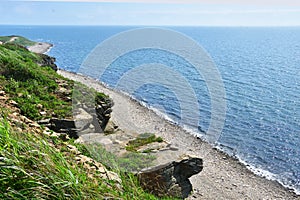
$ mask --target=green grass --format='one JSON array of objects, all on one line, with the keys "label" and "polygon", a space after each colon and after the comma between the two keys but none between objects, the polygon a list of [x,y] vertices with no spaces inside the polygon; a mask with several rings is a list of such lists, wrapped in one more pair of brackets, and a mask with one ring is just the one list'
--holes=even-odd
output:
[{"label": "green grass", "polygon": [[6,43],[4,42],[8,42],[13,36],[0,36],[0,41]]},{"label": "green grass", "polygon": [[93,88],[90,88],[83,84],[78,82],[74,83],[74,84],[72,96],[72,102],[74,106],[79,103],[81,104],[84,103],[86,107],[92,108],[93,107],[98,104],[106,103],[108,104],[112,102],[110,98],[106,95],[102,93],[98,92]]},{"label": "green grass", "polygon": [[[37,43],[30,40],[28,40],[28,39],[21,36],[0,36],[0,41],[4,42],[5,44],[6,42],[15,44],[20,45],[25,47],[27,46],[31,46]],[[14,38],[12,37],[17,37],[14,41],[10,42],[11,38]]]},{"label": "green grass", "polygon": [[163,139],[160,137],[156,137],[155,134],[147,133],[146,133],[139,135],[136,139],[129,141],[126,147],[126,150],[134,152],[136,152],[138,148],[139,147],[155,142],[163,142]]},{"label": "green grass", "polygon": [[[144,157],[133,153],[121,159],[106,151],[102,147],[93,148],[96,153],[82,145],[76,144],[80,151],[87,155],[97,158],[98,161],[108,166],[112,171],[117,172],[122,180],[122,190],[117,188],[116,183],[102,179],[96,173],[92,176],[88,175],[84,167],[76,163],[75,159],[75,155],[67,152],[67,143],[75,145],[73,140],[65,142],[60,140],[36,133],[29,132],[33,130],[27,128],[28,131],[18,132],[14,130],[18,127],[26,130],[26,125],[19,123],[15,123],[12,127],[9,123],[7,114],[13,112],[7,108],[0,108],[0,199],[94,199],[150,199],[157,199],[156,197],[143,191],[134,175],[130,173],[125,173],[126,169],[140,167],[145,167],[143,166],[154,157]],[[11,44],[0,45],[0,86],[1,90],[5,90],[9,97],[17,102],[22,114],[34,120],[56,116],[57,117],[67,117],[71,115],[71,102],[65,100],[65,95],[60,95],[57,91],[59,87],[56,80],[63,80],[68,83],[68,89],[72,89],[74,82],[57,75],[55,71],[48,67],[41,67],[36,64],[41,58],[36,54],[30,52],[23,47]],[[109,97],[100,93],[96,93],[95,101],[107,101]],[[43,109],[48,113],[44,116],[40,115],[41,107],[37,104],[41,104]],[[86,87],[82,87],[82,90],[77,93],[91,91]]]},{"label": "green grass", "polygon": [[[156,197],[143,191],[136,178],[133,174],[127,173],[123,173],[116,165],[113,170],[118,173],[122,181],[122,190],[117,189],[115,182],[102,179],[96,174],[92,177],[88,176],[87,172],[82,166],[75,163],[75,155],[70,154],[66,154],[63,150],[59,151],[54,147],[49,145],[50,137],[25,132],[19,133],[12,130],[7,120],[3,116],[0,120],[0,199],[103,199],[107,198],[116,199],[157,199]],[[67,149],[65,143],[55,141],[56,145],[61,149]],[[112,155],[106,152],[101,151],[107,155],[106,159],[114,159]]]},{"label": "green grass", "polygon": [[0,153],[1,158],[0,169],[0,199],[94,199],[103,198],[108,190],[107,186],[104,184],[106,180],[101,180],[96,184],[88,177],[83,168],[82,168],[67,158],[61,153],[56,151],[53,147],[49,146],[48,141],[44,138],[39,138],[33,134],[27,133],[18,134],[11,131],[6,120],[2,120],[0,124],[0,142],[1,146]]},{"label": "green grass", "polygon": [[[83,149],[79,147],[82,153],[83,152],[87,153],[86,155],[102,163],[109,168],[113,169],[117,169],[123,172],[127,172],[138,171],[144,168],[150,167],[153,160],[154,161],[155,160],[155,156],[147,154],[143,154],[134,152],[130,152],[122,157],[118,157],[112,153],[109,152],[105,150],[102,146],[96,144],[93,144],[89,145],[85,145]],[[75,146],[77,145],[76,143]]]},{"label": "green grass", "polygon": [[[67,102],[63,100],[64,96],[59,96],[56,92],[59,86],[55,81],[59,79],[66,80],[60,76],[53,70],[49,67],[41,67],[35,62],[40,59],[38,55],[28,51],[20,46],[4,44],[0,46],[0,83],[5,91],[11,96],[11,98],[17,102],[23,114],[31,119],[36,120],[53,116],[53,115],[60,118],[71,116],[71,102]],[[47,114],[43,116],[39,113],[42,111],[47,111]],[[42,105],[42,109],[37,107],[38,104]],[[73,81],[69,81],[71,87]]]},{"label": "green grass", "polygon": [[[101,101],[108,103],[109,97],[104,94],[97,92],[93,89],[79,83],[74,84],[74,82],[63,77],[57,74],[54,70],[49,67],[41,67],[37,64],[41,59],[40,55],[30,52],[26,48],[12,44],[5,44],[0,46],[0,83],[5,91],[10,95],[13,100],[17,102],[22,114],[33,120],[37,120],[54,117],[61,118],[67,118],[72,116],[72,101],[66,101],[66,97],[72,97],[74,105],[78,102],[83,102],[90,108]],[[67,95],[59,93],[59,86],[57,81],[62,80],[68,83],[65,89],[72,91],[72,93]],[[41,115],[42,111],[46,111],[46,115]],[[41,107],[37,105],[42,105],[42,109]]]}]

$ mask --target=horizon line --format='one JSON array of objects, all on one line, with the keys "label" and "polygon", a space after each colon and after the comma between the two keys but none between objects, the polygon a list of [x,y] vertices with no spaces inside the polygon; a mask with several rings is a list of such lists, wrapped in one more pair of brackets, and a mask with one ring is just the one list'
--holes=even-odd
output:
[{"label": "horizon line", "polygon": [[300,23],[299,25],[166,25],[168,24],[164,25],[150,25],[126,24],[125,25],[119,24],[106,24],[108,25],[102,24],[60,24],[0,24],[0,26],[124,26],[122,27],[126,26],[131,27],[129,26],[142,27],[140,26],[147,27],[300,27]]}]

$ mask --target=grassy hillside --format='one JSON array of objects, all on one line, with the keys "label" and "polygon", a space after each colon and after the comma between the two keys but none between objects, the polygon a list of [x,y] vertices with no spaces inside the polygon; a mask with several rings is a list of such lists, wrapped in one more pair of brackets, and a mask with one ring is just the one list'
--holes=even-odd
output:
[{"label": "grassy hillside", "polygon": [[37,43],[30,40],[28,40],[28,39],[21,36],[0,36],[0,41],[4,43],[11,43],[23,46],[31,46],[35,44]]},{"label": "grassy hillside", "polygon": [[[136,179],[133,175],[120,172],[117,168],[113,169],[118,173],[122,180],[122,189],[119,188],[117,183],[101,178],[98,173],[88,173],[86,169],[83,165],[79,165],[76,161],[76,155],[68,151],[67,144],[73,144],[73,141],[64,142],[54,137],[46,136],[28,127],[24,127],[29,131],[18,132],[13,128],[5,117],[6,113],[2,111],[0,119],[0,199],[79,199],[104,199],[108,198],[113,199],[156,199],[154,196],[146,193],[139,187]],[[82,151],[85,147],[83,146],[79,147]]]},{"label": "grassy hillside", "polygon": [[[60,76],[53,70],[49,67],[41,67],[36,64],[41,59],[39,55],[33,53],[24,48],[11,44],[0,45],[0,83],[8,94],[9,93],[12,98],[19,106],[23,114],[31,119],[38,120],[36,119],[48,118],[54,115],[58,117],[68,117],[71,113],[71,102],[66,102],[59,96],[58,87],[59,89],[58,82],[61,80],[67,82],[70,90],[72,86],[72,81],[67,80]],[[43,115],[39,114],[42,112],[47,112]]]},{"label": "grassy hillside", "polygon": [[[67,145],[75,145],[84,155],[88,156],[89,154],[84,145],[75,144],[72,139],[64,141],[55,136],[43,134],[43,127],[38,126],[31,120],[35,120],[53,117],[71,117],[71,102],[69,98],[72,94],[65,91],[72,91],[73,82],[58,75],[49,67],[40,67],[37,63],[41,59],[39,55],[29,52],[24,48],[17,45],[7,44],[2,44],[0,48],[0,97],[0,199],[120,199],[157,199],[154,196],[143,191],[139,185],[135,177],[129,173],[122,173],[117,164],[111,170],[117,173],[122,180],[121,189],[118,183],[110,180],[104,179],[96,172],[87,171],[85,165],[76,163],[76,154],[69,149]],[[116,159],[108,153],[102,152],[108,156],[104,159]],[[62,92],[62,84],[64,88]]]}]

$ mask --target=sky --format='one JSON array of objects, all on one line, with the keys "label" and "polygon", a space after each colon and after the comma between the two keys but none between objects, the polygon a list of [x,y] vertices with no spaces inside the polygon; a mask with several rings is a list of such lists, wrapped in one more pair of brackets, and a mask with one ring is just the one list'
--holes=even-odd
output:
[{"label": "sky", "polygon": [[20,1],[12,0],[0,0],[0,24],[19,25],[124,25],[171,26],[300,26],[300,1],[294,0],[143,0],[89,0],[85,1],[79,0],[24,0]]}]

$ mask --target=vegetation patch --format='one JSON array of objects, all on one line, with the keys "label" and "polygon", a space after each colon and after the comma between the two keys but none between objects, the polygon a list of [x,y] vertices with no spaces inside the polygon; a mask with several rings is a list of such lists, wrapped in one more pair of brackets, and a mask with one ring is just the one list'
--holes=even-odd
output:
[{"label": "vegetation patch", "polygon": [[[63,141],[57,138],[43,134],[43,130],[36,126],[32,127],[25,123],[14,106],[7,104],[9,102],[4,99],[1,105],[6,105],[0,107],[0,199],[114,199],[158,199],[153,195],[145,192],[140,186],[135,176],[130,173],[125,173],[122,169],[136,167],[136,159],[143,162],[138,162],[145,164],[147,159],[151,160],[151,157],[139,157],[134,154],[128,154],[128,156],[121,159],[103,149],[94,148],[95,153],[84,145],[76,144],[77,148],[83,153],[88,156],[94,156],[100,162],[110,166],[110,170],[115,171],[122,180],[122,189],[118,188],[118,184],[103,178],[96,172],[93,174],[87,171],[85,167],[76,162],[76,154],[68,151],[68,144],[75,145],[73,140]],[[28,51],[26,48],[16,45],[6,43],[0,46],[0,86],[1,90],[5,90],[6,95],[13,100],[22,114],[33,120],[54,117],[66,117],[71,116],[71,104],[70,99],[65,97],[72,97],[74,82],[56,74],[56,72],[49,67],[40,67],[37,63],[41,59],[39,55]],[[96,93],[96,101],[105,101],[107,96],[100,93]]]},{"label": "vegetation patch", "polygon": [[139,147],[155,142],[163,142],[163,139],[160,137],[156,137],[155,134],[149,133],[146,133],[139,135],[136,139],[129,141],[126,147],[126,149],[127,151],[136,152]]},{"label": "vegetation patch", "polygon": [[30,40],[28,40],[28,39],[21,36],[16,36],[12,35],[14,36],[0,36],[0,41],[4,43],[10,43],[19,45],[24,46],[31,46],[36,44],[37,43]]},{"label": "vegetation patch", "polygon": [[[94,144],[90,145],[85,145],[86,150],[83,151],[88,153],[87,155],[100,162],[106,166],[110,169],[117,169],[121,171],[126,172],[138,171],[144,168],[150,167],[150,164],[155,160],[155,156],[146,154],[142,154],[134,152],[131,152],[121,157],[117,157],[116,155],[105,150],[102,146]],[[82,150],[82,148],[78,147],[76,148],[78,148]]]},{"label": "vegetation patch", "polygon": [[[96,172],[93,176],[89,175],[84,167],[76,163],[75,155],[67,152],[67,145],[73,143],[72,139],[71,141],[63,142],[45,135],[28,132],[19,132],[13,131],[11,126],[2,113],[0,117],[0,199],[137,199],[157,199],[154,195],[147,193],[140,187],[136,177],[132,174],[128,173],[123,173],[116,165],[112,169],[117,172],[122,181],[122,191],[117,187],[114,182],[101,178]],[[117,159],[113,155],[103,150],[102,153],[106,154],[106,159],[111,160]],[[82,151],[85,147],[81,146]]]},{"label": "vegetation patch", "polygon": [[106,94],[98,92],[93,88],[90,88],[83,84],[78,82],[75,82],[77,83],[73,85],[72,101],[74,105],[84,103],[85,106],[91,108],[98,104],[98,105],[102,105],[104,103],[110,104],[112,101]]},{"label": "vegetation patch", "polygon": [[35,62],[39,60],[38,55],[16,45],[0,45],[0,83],[3,87],[3,88],[18,105],[24,115],[33,120],[37,120],[45,118],[49,118],[53,115],[60,118],[71,116],[71,102],[67,102],[60,98],[58,92],[59,86],[57,82],[59,80],[64,80],[69,83],[68,88],[72,87],[72,82],[60,76],[53,70],[49,67],[41,67],[37,64]]}]

